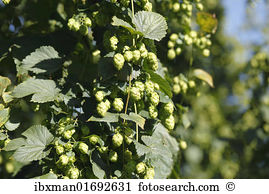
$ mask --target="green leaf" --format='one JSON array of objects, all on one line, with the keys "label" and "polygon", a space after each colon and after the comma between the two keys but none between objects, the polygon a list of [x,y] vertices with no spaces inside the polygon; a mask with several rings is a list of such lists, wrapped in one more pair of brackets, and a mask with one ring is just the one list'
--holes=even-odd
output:
[{"label": "green leaf", "polygon": [[179,150],[177,141],[171,136],[170,136],[165,127],[161,124],[157,124],[155,128],[155,130],[152,136],[142,136],[141,138],[142,140],[145,145],[141,144],[142,143],[135,142],[135,145],[138,156],[145,156],[145,160],[146,160],[150,161],[155,170],[155,176],[154,178],[160,179],[167,178],[170,174],[172,170],[173,166],[173,159],[177,157],[177,154]]},{"label": "green leaf", "polygon": [[144,129],[145,122],[146,120],[141,116],[135,113],[131,112],[129,115],[125,114],[120,114],[120,117],[123,119],[132,121],[136,123],[140,128]]},{"label": "green leaf", "polygon": [[9,108],[4,108],[6,109],[0,110],[0,127],[1,127],[7,122],[9,118],[9,114],[10,110]]},{"label": "green leaf", "polygon": [[14,89],[12,95],[17,98],[22,98],[26,96],[34,94],[33,95],[31,100],[32,102],[43,103],[53,101],[57,98],[58,95],[60,90],[57,88],[55,82],[52,80],[50,80],[38,79],[31,78],[20,84],[16,87]]},{"label": "green leaf", "polygon": [[31,178],[34,179],[57,179],[57,175],[51,172],[48,173],[37,177]]},{"label": "green leaf", "polygon": [[114,26],[120,26],[126,29],[132,34],[137,34],[144,35],[134,29],[130,24],[123,20],[118,18],[115,16],[113,16],[112,21],[111,25],[112,24]]},{"label": "green leaf", "polygon": [[141,11],[137,12],[132,20],[133,24],[136,26],[136,30],[141,32],[145,38],[149,38],[150,39],[160,41],[164,36],[165,38],[167,27],[168,29],[167,24],[164,17],[158,13],[145,11]]},{"label": "green leaf", "polygon": [[2,96],[2,95],[5,90],[11,83],[10,79],[6,77],[0,76],[0,96]]},{"label": "green leaf", "polygon": [[119,118],[119,114],[117,113],[113,113],[107,112],[104,117],[100,118],[97,118],[93,116],[88,119],[87,122],[93,121],[96,122],[118,122]]},{"label": "green leaf", "polygon": [[24,138],[18,138],[11,140],[4,149],[6,151],[10,151],[15,150],[22,146],[26,144],[26,142]]},{"label": "green leaf", "polygon": [[45,151],[47,145],[52,142],[53,138],[53,136],[46,127],[39,125],[34,125],[21,134],[26,137],[26,144],[18,148],[13,155],[15,159],[16,160],[20,162],[28,162],[36,160],[39,160],[47,156],[50,152],[50,150]]},{"label": "green leaf", "polygon": [[19,127],[20,123],[12,123],[9,121],[8,120],[5,124],[5,126],[9,131],[13,131]]},{"label": "green leaf", "polygon": [[23,70],[31,71],[37,74],[40,73],[50,72],[49,73],[53,72],[58,69],[61,64],[61,59],[58,54],[58,53],[53,47],[49,46],[41,46],[41,47],[37,49],[25,58],[22,62],[21,68],[25,69]]},{"label": "green leaf", "polygon": [[173,94],[170,86],[167,80],[166,80],[159,75],[155,73],[155,72],[151,70],[145,69],[146,72],[150,74],[151,80],[156,83],[160,86],[160,90],[166,94],[167,96],[168,94],[168,97],[172,98]]},{"label": "green leaf", "polygon": [[215,17],[215,16],[209,13],[203,12],[198,12],[197,15],[197,22],[199,26],[200,26],[203,31],[210,33],[215,33],[217,28],[218,22],[218,21]]},{"label": "green leaf", "polygon": [[92,170],[95,176],[100,179],[103,179],[105,175],[105,171],[99,167],[96,163],[92,161]]},{"label": "green leaf", "polygon": [[195,77],[197,77],[197,78],[202,80],[209,84],[209,86],[212,86],[210,87],[214,88],[213,80],[212,76],[208,73],[201,69],[195,69],[194,72],[193,71]]}]

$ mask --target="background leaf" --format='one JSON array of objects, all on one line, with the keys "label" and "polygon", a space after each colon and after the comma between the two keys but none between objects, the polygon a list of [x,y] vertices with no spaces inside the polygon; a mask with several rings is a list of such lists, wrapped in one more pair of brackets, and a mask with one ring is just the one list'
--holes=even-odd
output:
[{"label": "background leaf", "polygon": [[9,114],[10,110],[9,108],[4,108],[6,109],[0,110],[0,127],[1,127],[7,122],[9,118]]},{"label": "background leaf", "polygon": [[208,73],[201,69],[195,69],[194,72],[194,76],[197,77],[197,78],[202,80],[209,84],[212,88],[214,87],[213,80],[212,76]]},{"label": "background leaf", "polygon": [[2,96],[2,95],[5,90],[11,83],[10,79],[6,77],[0,76],[0,96]]}]

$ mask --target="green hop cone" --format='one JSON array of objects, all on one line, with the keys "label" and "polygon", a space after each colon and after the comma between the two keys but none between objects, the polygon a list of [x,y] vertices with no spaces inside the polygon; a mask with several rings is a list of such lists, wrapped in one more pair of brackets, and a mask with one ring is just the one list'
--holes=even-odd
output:
[{"label": "green hop cone", "polygon": [[96,148],[98,149],[98,150],[101,154],[105,154],[108,153],[108,147],[103,146],[101,147]]},{"label": "green hop cone", "polygon": [[168,59],[172,60],[175,59],[176,55],[176,53],[174,49],[169,49],[167,55]]},{"label": "green hop cone", "polygon": [[144,10],[147,11],[151,12],[152,10],[152,3],[150,2],[146,2],[146,4],[144,6]]},{"label": "green hop cone", "polygon": [[114,163],[117,162],[118,158],[118,156],[117,152],[116,152],[112,150],[112,151],[109,152],[109,160]]},{"label": "green hop cone", "polygon": [[188,84],[186,82],[182,80],[180,80],[179,83],[180,87],[184,93],[186,93],[188,88]]},{"label": "green hop cone", "polygon": [[194,88],[196,86],[195,81],[191,80],[188,82],[190,88]]},{"label": "green hop cone", "polygon": [[112,36],[109,40],[111,49],[115,51],[117,49],[117,45],[119,41],[117,37],[116,36]]},{"label": "green hop cone", "polygon": [[138,46],[140,53],[140,54],[142,58],[146,58],[148,56],[148,52],[144,43],[139,43]]},{"label": "green hop cone", "polygon": [[173,91],[175,94],[179,94],[181,90],[180,85],[178,84],[174,84],[173,87]]},{"label": "green hop cone", "polygon": [[149,64],[151,69],[155,71],[158,69],[158,61],[157,57],[153,52],[149,52],[147,58]]},{"label": "green hop cone", "polygon": [[86,17],[84,21],[84,23],[87,27],[91,27],[92,26],[92,22],[90,18]]},{"label": "green hop cone", "polygon": [[130,136],[124,136],[125,143],[128,145],[130,145],[133,141],[131,137],[132,136],[128,137]]},{"label": "green hop cone", "polygon": [[176,49],[176,55],[180,55],[182,51],[183,50],[179,47],[177,48]]},{"label": "green hop cone", "polygon": [[92,145],[96,145],[99,141],[100,137],[97,135],[92,135],[89,137],[89,141]]},{"label": "green hop cone", "polygon": [[170,48],[174,48],[175,46],[175,42],[169,40],[167,45],[169,49]]},{"label": "green hop cone", "polygon": [[80,23],[75,20],[74,18],[70,18],[68,21],[68,24],[67,24],[70,30],[75,31],[79,31],[80,27]]},{"label": "green hop cone", "polygon": [[69,142],[65,144],[64,147],[67,151],[68,151],[72,150],[73,146],[70,142]]},{"label": "green hop cone", "polygon": [[118,112],[121,112],[123,110],[124,106],[124,104],[121,98],[115,98],[112,105],[114,109]]},{"label": "green hop cone", "polygon": [[146,171],[146,173],[144,177],[144,179],[153,179],[155,175],[155,171],[154,168],[148,168]]},{"label": "green hop cone", "polygon": [[66,166],[68,164],[69,160],[68,156],[66,155],[61,155],[59,158],[59,159],[56,163],[61,166]]},{"label": "green hop cone", "polygon": [[166,119],[165,117],[164,123],[165,127],[169,130],[173,130],[175,126],[175,119],[173,115],[168,116]]},{"label": "green hop cone", "polygon": [[132,100],[137,101],[141,100],[142,96],[139,88],[135,87],[131,87],[130,92],[130,96]]},{"label": "green hop cone", "polygon": [[63,133],[63,137],[66,139],[71,139],[72,135],[76,132],[75,131],[73,128],[72,130],[68,130]]},{"label": "green hop cone", "polygon": [[172,9],[174,13],[175,11],[175,13],[179,11],[180,9],[180,5],[177,1],[175,4],[174,2]]},{"label": "green hop cone", "polygon": [[133,54],[133,61],[136,62],[140,60],[141,55],[139,50],[134,50],[132,54]]},{"label": "green hop cone", "polygon": [[64,147],[60,145],[56,146],[55,147],[56,152],[59,156],[60,155],[64,153]]},{"label": "green hop cone", "polygon": [[143,162],[141,162],[137,164],[136,167],[136,172],[139,174],[144,174],[146,170],[146,164]]},{"label": "green hop cone", "polygon": [[80,175],[79,170],[80,169],[73,167],[71,167],[67,172],[67,176],[71,179],[78,179],[79,177],[79,173]]},{"label": "green hop cone", "polygon": [[154,84],[154,89],[156,90],[160,90],[160,88],[159,84],[155,83]]},{"label": "green hop cone", "polygon": [[163,108],[163,109],[165,112],[165,113],[169,115],[173,113],[174,111],[174,106],[172,102],[168,102],[170,103],[165,104]]},{"label": "green hop cone", "polygon": [[97,108],[97,112],[100,116],[104,117],[109,108],[108,109],[108,105],[104,102],[100,102],[99,104],[98,102]]},{"label": "green hop cone", "polygon": [[5,5],[9,4],[11,0],[2,0],[2,1]]},{"label": "green hop cone", "polygon": [[145,91],[149,94],[153,92],[154,92],[155,84],[151,81],[149,80],[145,82]]},{"label": "green hop cone", "polygon": [[132,152],[131,151],[127,149],[126,151],[125,149],[124,156],[125,157],[127,161],[132,159]]},{"label": "green hop cone", "polygon": [[178,40],[179,36],[176,34],[174,33],[170,35],[170,40],[174,42]]},{"label": "green hop cone", "polygon": [[140,81],[135,81],[133,85],[135,87],[139,89],[141,91],[139,92],[144,92],[145,88],[144,84]]},{"label": "green hop cone", "polygon": [[199,11],[201,11],[205,8],[204,7],[202,3],[198,3],[197,2],[196,7]]},{"label": "green hop cone", "polygon": [[123,68],[125,60],[123,55],[119,53],[115,54],[113,59],[115,68],[119,71],[120,70]]},{"label": "green hop cone", "polygon": [[104,101],[103,100],[105,96],[104,92],[102,91],[98,91],[95,93],[95,97],[98,102]]},{"label": "green hop cone", "polygon": [[117,133],[113,135],[112,140],[113,146],[118,147],[120,147],[122,145],[123,141],[123,136],[119,133]]},{"label": "green hop cone", "polygon": [[124,57],[125,61],[130,62],[132,61],[133,57],[133,52],[131,51],[127,51],[124,53]]},{"label": "green hop cone", "polygon": [[76,157],[73,155],[69,157],[69,163],[70,163],[72,164],[76,162]]},{"label": "green hop cone", "polygon": [[158,93],[157,92],[154,92],[150,93],[150,95],[149,100],[152,105],[157,106],[159,104],[160,98]]},{"label": "green hop cone", "polygon": [[210,50],[208,49],[204,49],[202,52],[203,56],[208,57],[210,56]]},{"label": "green hop cone", "polygon": [[158,111],[156,107],[157,106],[151,105],[149,107],[149,114],[151,118],[156,119],[158,115]]},{"label": "green hop cone", "polygon": [[88,152],[88,145],[82,142],[80,143],[79,143],[78,147],[79,151],[83,154],[87,154]]}]

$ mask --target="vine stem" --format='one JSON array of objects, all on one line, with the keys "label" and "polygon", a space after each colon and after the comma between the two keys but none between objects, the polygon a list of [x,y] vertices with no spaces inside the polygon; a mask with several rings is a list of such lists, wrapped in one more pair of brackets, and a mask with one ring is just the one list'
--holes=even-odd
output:
[{"label": "vine stem", "polygon": [[[132,69],[131,71],[131,75],[130,73],[129,79],[128,94],[127,99],[125,107],[125,112],[123,113],[127,114],[127,111],[130,97],[131,82],[132,78]],[[123,123],[125,123],[125,118],[124,121]]]},{"label": "vine stem", "polygon": [[[138,132],[139,134],[138,128],[138,124],[136,122],[136,140],[138,143]],[[134,104],[135,114],[137,114],[137,107],[135,102]]]}]

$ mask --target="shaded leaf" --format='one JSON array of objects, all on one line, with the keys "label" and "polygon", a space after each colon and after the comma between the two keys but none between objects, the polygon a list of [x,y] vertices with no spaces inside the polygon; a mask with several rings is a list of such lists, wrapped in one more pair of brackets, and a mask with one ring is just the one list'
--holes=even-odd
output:
[{"label": "shaded leaf", "polygon": [[31,71],[38,74],[38,73],[53,72],[58,69],[61,64],[61,59],[58,54],[58,53],[53,47],[49,46],[41,46],[41,47],[37,49],[25,58],[22,62],[21,68],[25,69],[23,70]]},{"label": "shaded leaf", "polygon": [[161,124],[157,124],[155,127],[155,131],[154,131],[152,136],[142,136],[141,138],[144,144],[139,143],[135,142],[136,151],[139,157],[144,156],[145,156],[145,160],[146,160],[150,161],[155,170],[155,178],[159,179],[163,178],[167,178],[170,174],[172,170],[173,166],[173,158],[175,158],[176,157],[179,150],[177,141],[171,136],[170,136],[165,127]]},{"label": "shaded leaf", "polygon": [[120,114],[120,117],[126,120],[129,120],[134,122],[140,127],[143,129],[144,129],[145,122],[146,120],[141,116],[135,113],[131,112],[129,115],[125,114]]},{"label": "shaded leaf", "polygon": [[209,84],[212,88],[214,87],[213,80],[212,76],[208,73],[201,69],[195,69],[194,72],[194,76],[197,77],[197,78],[202,80]]},{"label": "shaded leaf", "polygon": [[8,146],[5,146],[4,150],[6,151],[10,151],[15,150],[22,146],[26,144],[26,142],[24,138],[17,138],[12,140],[6,145]]},{"label": "shaded leaf", "polygon": [[1,127],[7,122],[9,118],[9,114],[10,110],[9,108],[4,108],[6,109],[0,110],[0,127]]},{"label": "shaded leaf", "polygon": [[129,23],[123,20],[118,18],[115,16],[113,16],[112,21],[111,25],[112,24],[114,26],[120,26],[126,29],[132,34],[137,34],[144,35],[134,29]]},{"label": "shaded leaf", "polygon": [[87,122],[93,121],[98,122],[118,122],[119,118],[119,114],[117,113],[113,113],[107,112],[104,117],[100,118],[97,118],[93,116],[88,119]]},{"label": "shaded leaf", "polygon": [[22,98],[26,96],[34,94],[33,95],[31,100],[32,102],[43,103],[53,101],[55,100],[58,95],[60,90],[57,88],[55,82],[52,80],[50,80],[38,79],[31,78],[29,79],[15,87],[12,94],[15,98]]},{"label": "shaded leaf", "polygon": [[39,160],[47,156],[50,152],[50,150],[45,151],[47,145],[53,140],[53,136],[48,130],[46,127],[39,125],[34,125],[21,134],[26,137],[26,144],[18,148],[13,155],[15,159],[16,160],[20,162],[28,162],[36,160]]},{"label": "shaded leaf", "polygon": [[5,124],[5,126],[9,131],[13,131],[19,127],[20,123],[12,123],[9,121],[8,120]]},{"label": "shaded leaf", "polygon": [[2,96],[2,95],[5,90],[11,83],[10,79],[6,77],[0,76],[0,96]]},{"label": "shaded leaf", "polygon": [[182,117],[182,122],[185,129],[188,129],[191,124],[191,123],[187,115],[188,114],[183,114]]},{"label": "shaded leaf", "polygon": [[145,38],[149,38],[150,39],[160,41],[164,36],[165,38],[167,27],[168,29],[167,24],[164,17],[158,13],[145,11],[141,11],[137,12],[132,20],[133,24],[136,26],[136,30],[141,32]]}]

